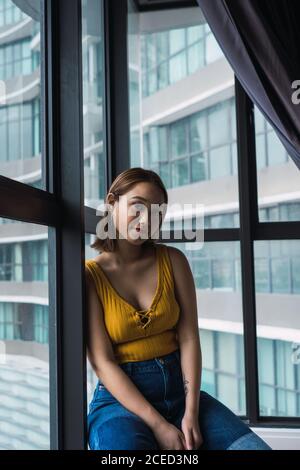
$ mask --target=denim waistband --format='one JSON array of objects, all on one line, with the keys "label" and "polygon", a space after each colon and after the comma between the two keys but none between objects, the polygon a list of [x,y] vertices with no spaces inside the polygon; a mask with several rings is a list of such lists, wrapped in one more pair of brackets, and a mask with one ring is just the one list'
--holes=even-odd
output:
[{"label": "denim waistband", "polygon": [[180,350],[178,349],[166,355],[156,357],[151,359],[139,361],[132,361],[119,364],[122,369],[130,373],[139,370],[151,368],[151,367],[156,368],[162,367],[165,363],[167,365],[173,363],[177,363],[180,359]]}]

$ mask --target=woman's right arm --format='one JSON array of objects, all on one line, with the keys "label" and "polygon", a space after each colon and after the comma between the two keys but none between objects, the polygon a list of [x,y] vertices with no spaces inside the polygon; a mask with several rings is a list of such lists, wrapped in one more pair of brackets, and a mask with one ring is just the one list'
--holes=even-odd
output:
[{"label": "woman's right arm", "polygon": [[[143,419],[146,424],[156,433],[159,429],[165,429],[165,425],[171,425],[150,403],[143,395],[128,376],[116,362],[111,342],[105,326],[102,306],[97,294],[94,281],[86,266],[85,268],[87,313],[87,352],[88,358],[93,369],[104,385],[110,392],[123,406]],[[176,428],[180,435],[181,431]]]}]

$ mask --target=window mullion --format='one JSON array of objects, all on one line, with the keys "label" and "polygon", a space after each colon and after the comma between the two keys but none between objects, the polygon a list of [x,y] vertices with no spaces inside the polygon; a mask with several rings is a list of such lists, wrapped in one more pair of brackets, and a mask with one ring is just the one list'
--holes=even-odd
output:
[{"label": "window mullion", "polygon": [[246,401],[247,416],[250,424],[256,424],[259,418],[258,374],[256,320],[255,275],[254,268],[253,237],[258,221],[256,163],[253,106],[251,101],[239,82],[235,76],[236,110],[239,188],[240,224],[241,262],[243,315],[244,335],[245,365]]}]

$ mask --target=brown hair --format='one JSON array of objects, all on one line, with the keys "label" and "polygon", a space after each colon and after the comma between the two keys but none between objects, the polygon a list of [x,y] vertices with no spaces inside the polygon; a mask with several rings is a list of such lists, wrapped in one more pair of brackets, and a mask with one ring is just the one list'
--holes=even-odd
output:
[{"label": "brown hair", "polygon": [[[117,176],[111,185],[105,199],[105,203],[108,203],[108,194],[113,193],[116,198],[127,193],[130,189],[138,183],[147,182],[155,184],[164,194],[164,203],[168,205],[168,194],[163,182],[158,174],[152,170],[146,169],[139,167],[134,167],[124,171]],[[115,240],[108,237],[105,239],[99,239],[97,236],[95,240],[90,246],[98,251],[109,251],[111,252],[115,250]],[[150,244],[154,244],[156,240],[149,238],[144,243]]]}]

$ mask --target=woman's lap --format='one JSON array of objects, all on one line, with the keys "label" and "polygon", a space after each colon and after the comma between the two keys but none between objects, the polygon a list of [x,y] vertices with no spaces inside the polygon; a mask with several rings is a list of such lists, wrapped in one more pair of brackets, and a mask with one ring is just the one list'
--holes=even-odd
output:
[{"label": "woman's lap", "polygon": [[[118,450],[159,449],[158,444],[150,427],[138,416],[126,408],[112,396],[104,386],[98,382],[90,408],[88,416],[88,438],[90,450]],[[185,395],[181,379],[180,362],[172,355],[163,356],[165,360],[163,365],[155,359],[141,363],[142,367],[137,370],[137,364],[134,370],[125,368],[140,391],[165,418],[180,429],[185,407]],[[200,393],[199,420],[199,426],[203,439],[201,450],[235,450],[252,449],[259,450],[271,449],[259,436],[252,431],[250,427],[221,402],[201,389]],[[162,379],[157,373],[162,373]]]},{"label": "woman's lap", "polygon": [[[203,440],[200,450],[266,450],[271,448],[256,434],[243,421],[224,405],[219,401],[201,389],[200,396],[199,419],[199,425]],[[159,446],[151,429],[141,418],[128,410],[119,403],[117,406],[111,406],[111,414],[104,422],[99,416],[97,421],[97,410],[94,411],[94,418],[89,437],[89,444],[91,449],[104,450],[142,450],[159,449]],[[170,421],[181,430],[181,422],[184,411]]]}]

